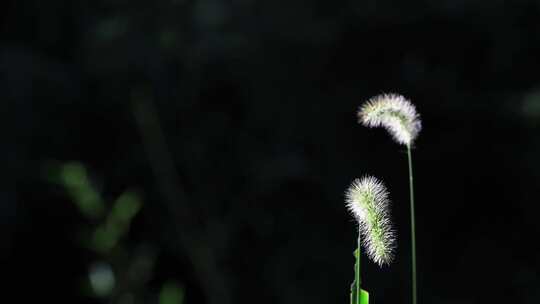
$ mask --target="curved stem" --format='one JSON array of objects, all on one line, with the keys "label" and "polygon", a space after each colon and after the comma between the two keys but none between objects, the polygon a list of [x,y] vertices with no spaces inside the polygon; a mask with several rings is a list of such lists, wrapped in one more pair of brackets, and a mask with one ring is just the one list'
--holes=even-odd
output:
[{"label": "curved stem", "polygon": [[411,232],[411,244],[412,266],[412,303],[417,304],[417,286],[416,263],[416,248],[415,225],[415,216],[414,201],[413,172],[411,150],[410,145],[407,145],[408,158],[409,178],[410,202],[410,210]]}]

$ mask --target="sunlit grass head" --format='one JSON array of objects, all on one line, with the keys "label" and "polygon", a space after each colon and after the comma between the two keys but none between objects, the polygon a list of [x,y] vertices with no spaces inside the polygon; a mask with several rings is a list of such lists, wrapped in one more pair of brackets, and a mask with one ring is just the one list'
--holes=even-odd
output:
[{"label": "sunlit grass head", "polygon": [[393,253],[395,246],[395,238],[390,219],[389,206],[389,196],[384,184],[372,176],[366,176],[360,179],[355,179],[349,188],[346,193],[346,203],[347,207],[358,221],[362,242],[367,251],[368,256],[375,262],[381,266],[384,264],[389,264],[393,258]]},{"label": "sunlit grass head", "polygon": [[395,94],[381,94],[370,99],[361,106],[358,113],[359,122],[368,127],[384,127],[398,143],[410,146],[418,135],[421,129],[421,121],[415,107],[411,102],[401,95]]}]

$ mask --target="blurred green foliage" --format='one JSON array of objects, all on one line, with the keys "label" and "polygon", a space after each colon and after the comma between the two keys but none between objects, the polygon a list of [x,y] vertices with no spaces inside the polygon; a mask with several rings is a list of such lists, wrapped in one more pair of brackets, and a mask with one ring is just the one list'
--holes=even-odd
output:
[{"label": "blurred green foliage", "polygon": [[[135,303],[139,301],[132,296],[142,290],[136,290],[140,284],[145,284],[153,271],[153,255],[143,250],[138,254],[127,247],[124,241],[128,237],[130,225],[142,207],[141,197],[134,191],[128,189],[110,203],[105,201],[92,183],[92,179],[84,165],[78,162],[66,162],[49,171],[49,179],[62,185],[72,201],[76,205],[82,216],[89,220],[88,231],[83,231],[83,237],[82,242],[90,249],[95,252],[96,261],[88,266],[88,286],[95,297],[106,299],[112,303]],[[183,289],[178,283],[170,281],[164,283],[156,297],[160,304],[182,304],[184,296]],[[127,257],[130,261],[122,261]]]},{"label": "blurred green foliage", "polygon": [[94,190],[91,184],[85,168],[82,164],[75,162],[67,163],[60,168],[60,181],[79,209],[84,216],[95,219],[103,216],[105,209],[104,203],[98,192]]},{"label": "blurred green foliage", "polygon": [[177,283],[172,281],[170,282],[165,283],[161,289],[159,296],[159,304],[183,304],[184,294],[182,287]]},{"label": "blurred green foliage", "polygon": [[138,212],[142,204],[138,196],[133,192],[127,192],[124,193],[114,201],[112,207],[104,221],[96,229],[93,235],[93,245],[96,250],[102,252],[107,252],[116,246],[120,239],[122,237],[128,232],[130,224],[133,218]]}]

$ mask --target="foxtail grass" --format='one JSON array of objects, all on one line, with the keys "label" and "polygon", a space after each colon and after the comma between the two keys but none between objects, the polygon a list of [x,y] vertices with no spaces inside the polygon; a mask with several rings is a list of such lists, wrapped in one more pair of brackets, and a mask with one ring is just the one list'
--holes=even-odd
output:
[{"label": "foxtail grass", "polygon": [[369,100],[360,107],[358,114],[359,122],[367,127],[382,127],[386,129],[397,143],[407,147],[407,152],[409,180],[410,206],[411,246],[411,259],[412,295],[412,303],[417,304],[416,242],[415,221],[414,187],[412,157],[411,149],[414,141],[420,132],[422,127],[420,117],[416,110],[415,106],[403,96],[396,94],[383,94],[374,97]]},{"label": "foxtail grass", "polygon": [[363,178],[354,180],[346,192],[346,206],[358,223],[358,229],[357,248],[355,252],[356,261],[355,266],[355,277],[351,292],[351,304],[368,304],[369,300],[368,293],[361,289],[360,266],[361,250],[363,245],[366,249],[367,255],[373,261],[380,266],[388,264],[392,261],[394,255],[395,243],[394,231],[390,219],[389,203],[390,203],[388,191],[382,182],[371,176],[364,176]]}]

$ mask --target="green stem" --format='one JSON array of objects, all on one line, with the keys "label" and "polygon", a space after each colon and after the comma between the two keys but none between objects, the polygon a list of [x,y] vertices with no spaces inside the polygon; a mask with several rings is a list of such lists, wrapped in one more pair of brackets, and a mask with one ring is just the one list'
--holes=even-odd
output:
[{"label": "green stem", "polygon": [[410,145],[407,145],[408,159],[409,177],[410,199],[410,209],[411,231],[411,243],[412,265],[412,303],[417,304],[417,286],[416,263],[416,253],[415,220],[414,198],[413,175],[413,168],[412,163],[411,150]]},{"label": "green stem", "polygon": [[355,303],[353,304],[360,304],[360,295],[361,290],[360,283],[360,259],[361,251],[360,253],[361,245],[361,238],[360,233],[359,231],[358,236],[357,242],[356,261],[355,281],[356,283],[356,296]]}]

